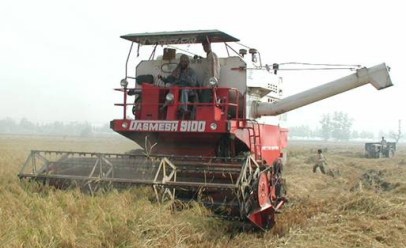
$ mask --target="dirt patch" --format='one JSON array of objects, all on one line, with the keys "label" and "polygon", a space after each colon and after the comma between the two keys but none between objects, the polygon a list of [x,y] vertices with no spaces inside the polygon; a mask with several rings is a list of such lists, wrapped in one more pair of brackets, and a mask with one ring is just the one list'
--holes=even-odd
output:
[{"label": "dirt patch", "polygon": [[362,191],[363,189],[379,191],[389,191],[394,189],[399,186],[399,184],[395,184],[388,182],[384,180],[384,171],[380,171],[372,169],[370,169],[363,174],[358,181],[350,190],[353,191]]}]

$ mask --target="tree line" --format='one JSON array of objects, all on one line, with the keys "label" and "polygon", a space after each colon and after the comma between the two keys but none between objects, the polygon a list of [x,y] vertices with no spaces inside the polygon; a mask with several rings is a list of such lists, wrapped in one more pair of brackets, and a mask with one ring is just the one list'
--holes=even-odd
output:
[{"label": "tree line", "polygon": [[93,125],[88,122],[75,122],[65,123],[58,121],[53,122],[49,123],[36,123],[32,122],[25,118],[20,119],[22,120],[17,121],[11,118],[0,119],[0,134],[18,134],[41,135],[54,135],[73,136],[88,137],[96,135],[105,134],[109,134],[113,133],[110,128],[108,124],[98,127]]},{"label": "tree line", "polygon": [[[387,133],[381,131],[378,137],[375,136],[373,132],[352,130],[353,120],[349,115],[343,112],[326,113],[321,117],[320,126],[315,127],[311,127],[307,125],[294,126],[289,128],[289,135],[291,138],[295,137],[308,139],[317,138],[325,140],[330,140],[345,141],[357,139],[372,140],[384,136],[393,139],[397,142],[402,136],[401,124],[399,120],[399,129],[395,132],[391,131]],[[112,134],[113,132],[110,128],[108,123],[100,127],[95,126],[88,122],[75,122],[65,123],[58,121],[42,124],[38,123],[34,123],[25,118],[18,121],[16,121],[10,118],[0,119],[0,134],[18,134],[41,135],[59,135],[88,137],[97,135],[108,134]]]},{"label": "tree line", "polygon": [[341,112],[336,112],[332,113],[323,114],[320,121],[320,127],[315,127],[313,128],[306,125],[297,126],[289,128],[289,137],[310,138],[318,138],[324,140],[328,140],[345,141],[357,139],[370,140],[376,139],[382,136],[389,137],[397,142],[401,139],[402,135],[401,128],[401,124],[399,120],[399,130],[396,132],[391,131],[387,132],[380,131],[379,136],[376,138],[374,133],[369,131],[360,131],[352,129],[353,120],[347,113]]}]

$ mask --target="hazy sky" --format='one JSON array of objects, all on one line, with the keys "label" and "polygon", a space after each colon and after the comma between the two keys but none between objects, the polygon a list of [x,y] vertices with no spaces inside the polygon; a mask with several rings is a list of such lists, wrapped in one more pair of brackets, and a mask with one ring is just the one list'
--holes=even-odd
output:
[{"label": "hazy sky", "polygon": [[[0,119],[10,117],[18,120],[24,117],[36,122],[69,121],[87,121],[98,124],[108,123],[112,119],[121,117],[121,109],[113,106],[121,97],[112,89],[118,86],[125,73],[125,60],[131,43],[118,37],[127,33],[204,29],[218,29],[240,39],[242,43],[259,49],[264,63],[302,62],[330,64],[355,64],[371,66],[384,62],[391,67],[391,75],[394,87],[379,91],[368,85],[288,113],[288,125],[298,125],[302,124],[317,125],[322,114],[343,111],[353,118],[355,128],[377,131],[396,130],[399,118],[406,122],[406,113],[402,106],[406,106],[405,44],[404,25],[406,21],[403,5],[400,0],[370,1],[343,0],[331,1],[288,1],[255,0],[245,1],[159,1],[99,1],[67,1],[45,0],[34,1],[2,0],[0,4]],[[286,96],[317,86],[353,72],[349,71],[284,71],[279,74],[284,78]]]}]

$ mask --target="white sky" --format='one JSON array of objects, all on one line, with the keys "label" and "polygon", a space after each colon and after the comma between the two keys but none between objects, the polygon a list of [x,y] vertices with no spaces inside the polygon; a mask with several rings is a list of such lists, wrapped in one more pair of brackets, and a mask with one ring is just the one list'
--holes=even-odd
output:
[{"label": "white sky", "polygon": [[[123,34],[145,32],[205,29],[218,29],[240,39],[242,43],[259,49],[264,63],[303,62],[315,63],[375,65],[384,62],[391,67],[391,77],[395,86],[378,92],[370,84],[288,113],[288,124],[293,126],[302,124],[317,125],[322,114],[343,111],[354,119],[354,128],[375,131],[396,130],[399,118],[406,123],[406,114],[402,106],[406,106],[405,44],[404,24],[406,20],[403,5],[400,0],[370,1],[343,0],[277,1],[266,0],[234,1],[160,1],[129,1],[74,0],[68,1],[42,0],[35,1],[1,0],[0,8],[0,119],[10,117],[18,120],[24,117],[36,122],[69,121],[87,121],[97,124],[107,123],[112,119],[121,117],[121,109],[114,106],[118,94],[111,89],[118,87],[125,72],[125,60],[131,43],[118,37]],[[302,91],[351,73],[350,71],[305,71],[285,71],[279,73],[284,79],[286,96]]]}]

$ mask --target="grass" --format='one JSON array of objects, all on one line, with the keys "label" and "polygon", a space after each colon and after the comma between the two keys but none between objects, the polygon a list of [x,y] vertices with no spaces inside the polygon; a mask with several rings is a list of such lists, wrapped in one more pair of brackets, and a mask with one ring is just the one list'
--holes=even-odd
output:
[{"label": "grass", "polygon": [[[357,143],[348,144],[291,142],[288,151],[288,160],[284,172],[287,183],[289,202],[284,208],[282,213],[277,215],[277,225],[269,232],[242,232],[236,223],[215,218],[208,210],[197,204],[185,205],[182,211],[173,211],[169,205],[159,205],[149,200],[153,194],[150,188],[140,188],[121,191],[114,190],[90,196],[75,189],[61,191],[31,183],[19,181],[16,175],[24,162],[31,149],[108,152],[120,153],[137,148],[133,143],[121,137],[97,138],[0,136],[0,247],[406,247],[406,184],[404,179],[406,175],[406,149],[400,145],[394,159],[363,159],[363,144]],[[326,149],[325,155],[328,161],[329,168],[338,173],[333,177],[312,172],[313,160],[316,150],[321,147]]]}]

